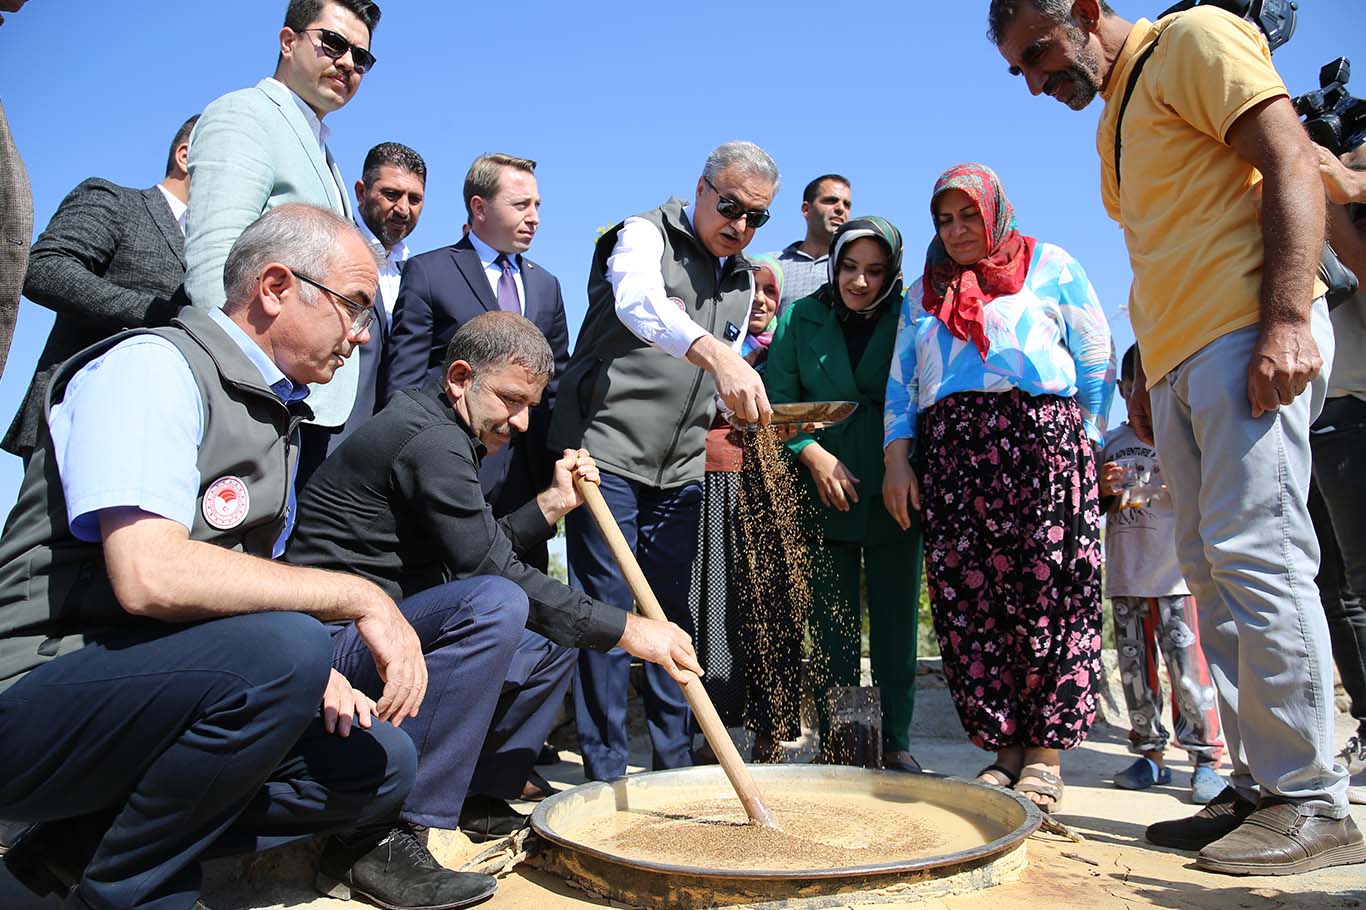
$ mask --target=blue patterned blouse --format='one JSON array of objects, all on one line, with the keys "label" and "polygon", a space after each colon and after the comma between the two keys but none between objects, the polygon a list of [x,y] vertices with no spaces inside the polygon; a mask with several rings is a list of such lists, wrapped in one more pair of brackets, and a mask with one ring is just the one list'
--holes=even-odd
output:
[{"label": "blue patterned blouse", "polygon": [[983,309],[991,349],[985,362],[971,342],[955,338],[939,320],[922,308],[922,279],[911,285],[903,301],[887,389],[884,416],[884,446],[895,440],[915,437],[917,414],[950,395],[962,392],[1004,392],[1016,387],[1027,394],[1075,397],[1082,411],[1088,436],[1101,446],[1115,384],[1115,355],[1107,318],[1081,265],[1060,247],[1039,241],[1021,291],[996,298]]}]

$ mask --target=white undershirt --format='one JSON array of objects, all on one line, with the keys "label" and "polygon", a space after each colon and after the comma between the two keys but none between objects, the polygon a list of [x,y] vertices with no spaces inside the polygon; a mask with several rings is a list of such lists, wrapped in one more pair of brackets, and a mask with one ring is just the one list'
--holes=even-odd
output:
[{"label": "white undershirt", "polygon": [[157,187],[161,192],[170,208],[171,212],[179,227],[183,236],[186,231],[186,218],[188,206],[163,185],[158,183]]}]

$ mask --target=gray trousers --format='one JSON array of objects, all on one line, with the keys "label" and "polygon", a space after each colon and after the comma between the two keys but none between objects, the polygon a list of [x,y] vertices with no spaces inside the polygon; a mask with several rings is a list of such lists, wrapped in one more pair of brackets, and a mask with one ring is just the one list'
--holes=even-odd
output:
[{"label": "gray trousers", "polygon": [[1259,330],[1255,326],[1232,332],[1207,345],[1157,381],[1151,391],[1155,439],[1176,512],[1176,541],[1184,576],[1199,604],[1201,640],[1220,701],[1220,711],[1232,766],[1230,781],[1247,798],[1278,797],[1298,803],[1303,814],[1346,815],[1346,771],[1333,759],[1332,659],[1328,629],[1314,584],[1320,554],[1307,506],[1311,469],[1308,427],[1322,407],[1333,354],[1333,335],[1322,299],[1313,306],[1312,331],[1324,360],[1323,371],[1292,404],[1253,420],[1247,396],[1247,368]]}]

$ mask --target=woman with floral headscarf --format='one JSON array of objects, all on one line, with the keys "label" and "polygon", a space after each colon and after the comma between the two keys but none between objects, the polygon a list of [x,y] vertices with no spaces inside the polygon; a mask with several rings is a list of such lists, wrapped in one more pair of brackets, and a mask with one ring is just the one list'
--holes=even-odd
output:
[{"label": "woman with floral headscarf", "polygon": [[915,684],[917,607],[921,558],[919,525],[898,526],[876,494],[882,483],[881,419],[901,293],[902,240],[896,228],[880,217],[865,217],[846,222],[835,232],[829,258],[829,282],[812,296],[797,301],[780,317],[770,351],[765,383],[771,403],[831,400],[856,401],[860,408],[844,423],[813,433],[794,436],[786,445],[806,471],[806,487],[818,504],[820,544],[813,548],[811,570],[813,661],[825,761],[849,761],[831,749],[824,691],[834,685],[859,685],[860,647],[860,566],[866,570],[873,678],[881,693],[884,767],[918,771],[909,743]]},{"label": "woman with floral headscarf", "polygon": [[[905,295],[886,395],[884,502],[901,527],[909,527],[915,509],[923,515],[927,580],[945,674],[960,718],[974,745],[997,754],[978,779],[1022,792],[1047,811],[1062,801],[1060,752],[1080,744],[1094,721],[1101,641],[1099,502],[1093,446],[1100,445],[1114,388],[1114,356],[1107,320],[1080,264],[1061,248],[1022,234],[997,175],[982,164],[963,164],[944,173],[934,187],[930,207],[937,233],[929,248],[923,275]],[[913,441],[919,478],[909,461]]]}]

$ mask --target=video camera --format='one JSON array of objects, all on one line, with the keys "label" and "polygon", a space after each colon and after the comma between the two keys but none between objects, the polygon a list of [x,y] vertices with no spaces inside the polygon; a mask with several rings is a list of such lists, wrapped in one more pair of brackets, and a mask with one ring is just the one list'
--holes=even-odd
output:
[{"label": "video camera", "polygon": [[1256,24],[1266,36],[1270,48],[1273,52],[1288,42],[1294,34],[1297,22],[1297,0],[1182,0],[1164,11],[1159,18],[1199,6],[1215,6]]},{"label": "video camera", "polygon": [[1346,87],[1350,77],[1350,61],[1344,56],[1322,67],[1319,74],[1320,89],[1297,96],[1293,100],[1296,111],[1304,120],[1305,129],[1313,141],[1329,150],[1335,155],[1341,155],[1366,142],[1366,101],[1352,96]]}]

